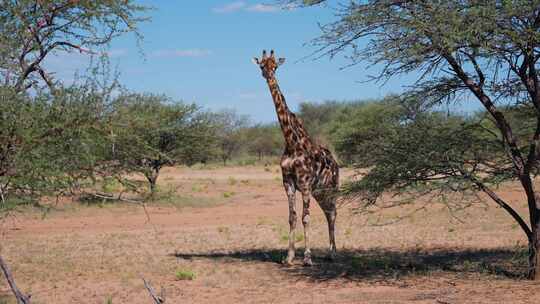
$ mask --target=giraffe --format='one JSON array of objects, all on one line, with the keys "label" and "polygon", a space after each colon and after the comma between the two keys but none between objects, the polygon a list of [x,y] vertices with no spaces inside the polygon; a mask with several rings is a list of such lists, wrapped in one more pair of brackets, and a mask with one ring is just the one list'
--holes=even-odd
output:
[{"label": "giraffe", "polygon": [[339,168],[330,151],[324,147],[313,142],[306,131],[300,119],[289,110],[284,97],[279,87],[275,74],[277,68],[285,62],[284,57],[276,60],[273,49],[269,55],[264,51],[261,59],[254,57],[253,62],[260,67],[263,76],[266,80],[275,106],[278,118],[285,140],[285,146],[280,165],[282,170],[283,184],[288,198],[289,210],[289,226],[290,224],[288,251],[285,263],[291,266],[295,255],[295,233],[297,218],[295,196],[297,190],[301,193],[303,202],[302,223],[303,222],[305,247],[303,263],[307,266],[312,266],[311,252],[309,243],[310,237],[310,195],[316,200],[326,216],[328,225],[330,249],[330,258],[334,259],[336,254],[335,235],[335,222],[337,214],[336,207],[336,195],[339,185]]}]

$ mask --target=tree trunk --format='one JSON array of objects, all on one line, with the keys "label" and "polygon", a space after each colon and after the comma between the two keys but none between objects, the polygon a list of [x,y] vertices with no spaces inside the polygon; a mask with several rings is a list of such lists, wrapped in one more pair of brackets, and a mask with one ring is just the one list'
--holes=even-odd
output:
[{"label": "tree trunk", "polygon": [[150,189],[151,193],[154,194],[156,190],[156,180],[155,178],[151,178],[149,179]]},{"label": "tree trunk", "polygon": [[529,244],[529,261],[527,277],[531,280],[540,281],[540,196],[535,191],[533,181],[527,171],[520,176],[520,181],[526,194],[530,220],[530,231],[527,235]]},{"label": "tree trunk", "polygon": [[531,236],[529,240],[529,263],[528,278],[536,281],[540,281],[540,209],[536,208],[531,211],[531,221],[532,231]]},{"label": "tree trunk", "polygon": [[473,177],[469,177],[478,187],[482,191],[488,195],[492,199],[511,216],[520,226],[528,239],[529,249],[529,258],[527,275],[529,279],[540,281],[540,208],[537,207],[540,202],[540,196],[535,195],[532,185],[532,180],[526,176],[522,176],[521,182],[527,196],[531,223],[531,229],[517,212],[494,192],[479,181]]},{"label": "tree trunk", "polygon": [[155,194],[157,187],[157,181],[159,174],[159,169],[157,169],[150,173],[146,174],[145,175],[149,183],[150,187],[151,194],[152,196]]}]

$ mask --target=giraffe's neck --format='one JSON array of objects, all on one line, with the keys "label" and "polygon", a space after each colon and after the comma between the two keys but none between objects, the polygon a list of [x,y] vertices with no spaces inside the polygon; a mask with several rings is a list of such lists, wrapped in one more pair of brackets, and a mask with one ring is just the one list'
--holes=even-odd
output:
[{"label": "giraffe's neck", "polygon": [[289,110],[284,97],[280,89],[276,78],[274,77],[267,79],[268,84],[274,103],[279,122],[284,136],[287,147],[292,149],[294,148],[298,148],[302,150],[308,150],[312,148],[312,142],[302,124]]}]

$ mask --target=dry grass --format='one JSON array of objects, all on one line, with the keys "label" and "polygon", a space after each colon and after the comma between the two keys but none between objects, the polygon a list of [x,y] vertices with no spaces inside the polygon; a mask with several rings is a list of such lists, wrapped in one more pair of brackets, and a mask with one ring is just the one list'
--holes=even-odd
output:
[{"label": "dry grass", "polygon": [[[168,303],[515,303],[537,303],[540,292],[536,284],[523,280],[526,241],[518,227],[498,208],[473,207],[457,215],[463,222],[453,219],[444,208],[436,205],[391,226],[371,226],[365,224],[374,221],[364,216],[353,216],[346,207],[339,210],[337,237],[339,254],[334,262],[325,259],[328,240],[325,221],[318,207],[313,204],[312,241],[315,266],[302,268],[300,258],[292,268],[281,265],[288,239],[287,204],[275,168],[251,167],[233,168],[197,169],[168,169],[159,181],[167,196],[147,205],[149,221],[141,207],[127,204],[85,205],[67,202],[55,208],[44,218],[37,212],[10,218],[3,224],[1,246],[2,253],[10,263],[21,288],[32,294],[35,303],[150,303],[140,276],[150,279],[156,288],[164,287]],[[510,185],[501,190],[506,199],[515,205],[523,201],[516,189]],[[297,254],[301,258],[303,245],[302,226],[300,221],[297,236]],[[0,302],[12,303],[5,283],[0,288]],[[394,210],[382,214],[383,220],[405,214],[408,210]],[[223,193],[235,193],[227,198]]]}]

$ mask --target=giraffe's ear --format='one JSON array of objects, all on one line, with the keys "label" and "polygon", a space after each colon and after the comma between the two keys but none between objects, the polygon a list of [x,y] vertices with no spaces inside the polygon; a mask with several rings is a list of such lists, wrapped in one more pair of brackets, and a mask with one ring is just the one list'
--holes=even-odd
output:
[{"label": "giraffe's ear", "polygon": [[279,66],[285,63],[285,58],[279,58],[278,61],[278,66]]},{"label": "giraffe's ear", "polygon": [[260,65],[259,59],[255,57],[253,59],[252,57],[252,62],[256,65]]}]

